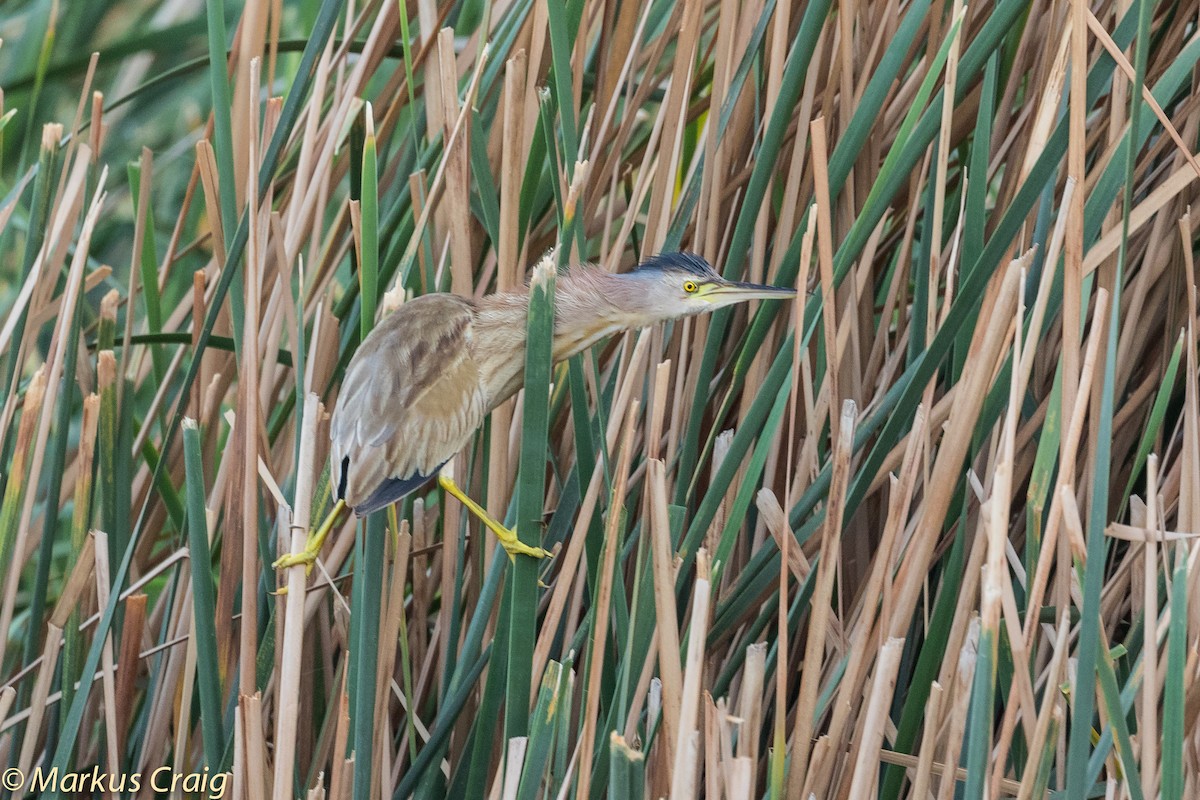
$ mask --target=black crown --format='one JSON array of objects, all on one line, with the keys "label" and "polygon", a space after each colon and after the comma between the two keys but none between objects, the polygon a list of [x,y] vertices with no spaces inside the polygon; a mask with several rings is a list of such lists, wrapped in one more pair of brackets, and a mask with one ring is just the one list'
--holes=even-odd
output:
[{"label": "black crown", "polygon": [[669,252],[653,256],[645,260],[637,267],[637,271],[654,271],[681,270],[695,275],[699,277],[707,277],[713,273],[713,267],[701,256],[688,252]]}]

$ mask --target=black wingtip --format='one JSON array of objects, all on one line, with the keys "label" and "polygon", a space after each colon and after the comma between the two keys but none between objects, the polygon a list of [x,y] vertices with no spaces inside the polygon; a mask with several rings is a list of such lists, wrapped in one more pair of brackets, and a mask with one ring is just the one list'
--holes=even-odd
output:
[{"label": "black wingtip", "polygon": [[350,460],[347,455],[341,461],[336,491],[336,500],[345,500],[346,491]]},{"label": "black wingtip", "polygon": [[361,517],[371,514],[398,501],[430,481],[441,469],[441,464],[437,469],[428,474],[418,474],[405,478],[388,478],[382,483],[364,500],[354,508],[355,513]]}]

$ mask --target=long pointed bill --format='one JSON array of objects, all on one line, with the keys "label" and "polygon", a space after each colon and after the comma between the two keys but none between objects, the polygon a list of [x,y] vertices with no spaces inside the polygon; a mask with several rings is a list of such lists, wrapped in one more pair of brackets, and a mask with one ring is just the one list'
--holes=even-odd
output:
[{"label": "long pointed bill", "polygon": [[795,297],[797,293],[794,289],[743,282],[728,282],[713,286],[705,294],[705,299],[718,306],[724,306],[749,300],[782,300]]}]

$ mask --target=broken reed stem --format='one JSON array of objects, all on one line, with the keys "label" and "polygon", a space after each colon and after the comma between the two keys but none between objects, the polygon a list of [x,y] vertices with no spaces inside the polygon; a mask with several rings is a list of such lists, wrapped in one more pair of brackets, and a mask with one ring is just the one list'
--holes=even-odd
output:
[{"label": "broken reed stem", "polygon": [[700,691],[704,668],[704,645],[707,633],[710,596],[710,571],[707,552],[702,548],[696,553],[696,576],[693,583],[692,603],[680,714],[680,736],[674,753],[671,792],[671,800],[683,800],[694,795],[694,783],[698,756]]}]

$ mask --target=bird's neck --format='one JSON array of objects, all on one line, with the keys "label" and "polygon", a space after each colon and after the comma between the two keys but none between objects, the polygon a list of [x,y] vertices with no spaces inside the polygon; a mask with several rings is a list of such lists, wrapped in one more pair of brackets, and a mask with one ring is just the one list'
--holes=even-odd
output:
[{"label": "bird's neck", "polygon": [[[579,266],[557,277],[555,293],[555,330],[552,348],[553,360],[559,362],[579,353],[607,337],[621,331],[652,324],[655,320],[647,316],[619,308],[609,300],[620,288],[621,277],[596,267]],[[529,297],[527,291],[491,294],[481,300],[476,321],[477,330],[475,347],[484,350],[495,349],[480,361],[493,366],[494,371],[483,376],[485,385],[493,387],[492,402],[498,403],[515,393],[522,383]],[[513,353],[506,359],[499,353],[502,349]]]},{"label": "bird's neck", "polygon": [[557,280],[555,297],[556,319],[553,349],[555,361],[564,360],[585,350],[605,338],[619,332],[652,324],[655,320],[645,315],[623,308],[614,302],[613,298],[627,292],[627,287],[622,286],[623,276],[611,273],[596,267],[583,266],[573,268]]}]

